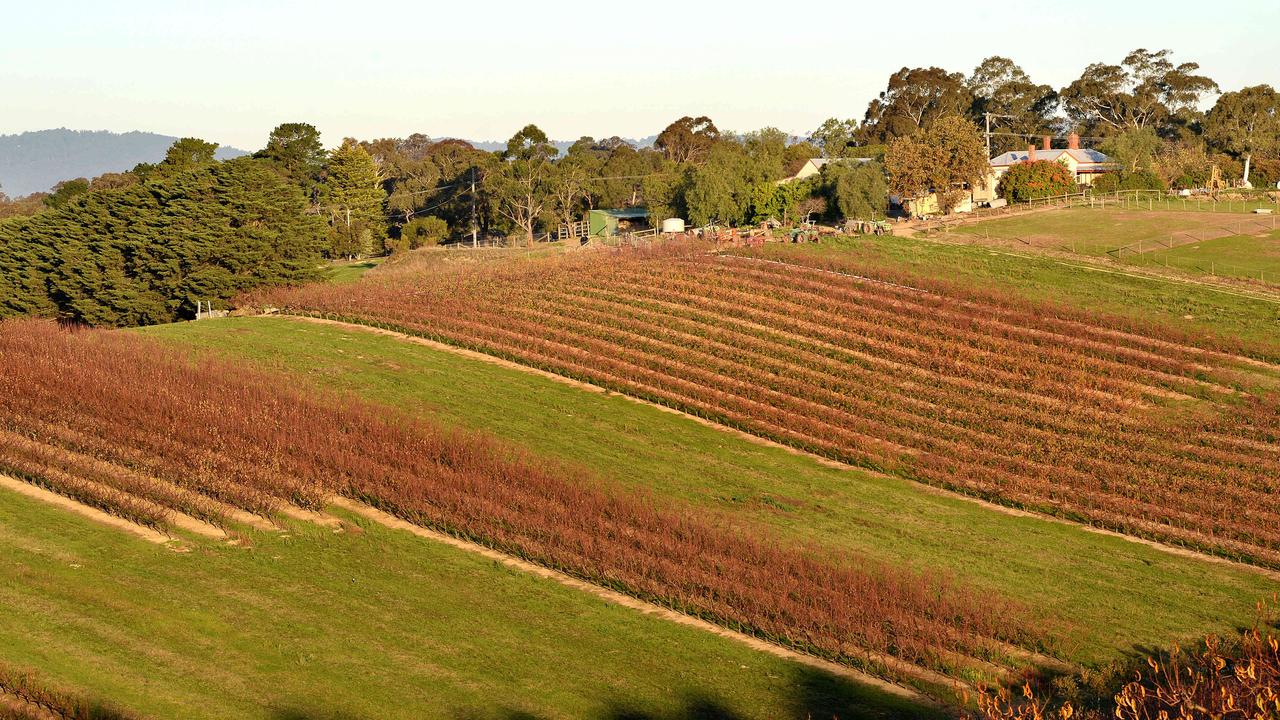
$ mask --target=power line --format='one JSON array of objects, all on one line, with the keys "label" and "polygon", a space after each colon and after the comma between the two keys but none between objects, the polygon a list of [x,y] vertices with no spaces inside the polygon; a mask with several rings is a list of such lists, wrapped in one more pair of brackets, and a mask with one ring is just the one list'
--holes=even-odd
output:
[{"label": "power line", "polygon": [[662,173],[653,173],[642,175],[620,176],[598,177],[584,179],[584,182],[590,182],[610,180],[641,179],[651,177],[655,177],[671,175],[673,173],[667,172]]},{"label": "power line", "polygon": [[414,196],[434,193],[446,189],[463,185],[465,182],[456,182],[450,184],[438,186],[437,187],[405,194],[409,196]]}]

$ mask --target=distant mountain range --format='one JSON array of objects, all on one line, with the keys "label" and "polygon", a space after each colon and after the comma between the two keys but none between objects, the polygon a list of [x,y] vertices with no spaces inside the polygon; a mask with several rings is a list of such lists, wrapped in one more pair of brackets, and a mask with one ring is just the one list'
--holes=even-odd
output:
[{"label": "distant mountain range", "polygon": [[[480,141],[464,140],[476,148],[491,152],[505,150],[507,146],[507,141]],[[655,135],[640,139],[622,138],[636,148],[652,147],[658,135]],[[553,140],[552,143],[561,154],[565,153],[577,140],[559,141]],[[596,138],[599,140],[604,138]]]},{"label": "distant mountain range", "polygon": [[[127,171],[140,163],[161,161],[167,150],[177,138],[153,133],[141,132],[114,133],[107,131],[82,131],[61,128],[0,136],[0,190],[12,198],[49,190],[60,181],[82,177],[92,178],[103,173]],[[216,156],[222,160],[245,155],[246,151],[224,146],[218,149]]]},{"label": "distant mountain range", "polygon": [[[177,137],[137,131],[122,133],[74,130],[61,128],[0,136],[0,191],[12,198],[49,190],[59,182],[77,178],[92,178],[107,172],[124,172],[141,163],[153,163],[161,160]],[[475,147],[488,152],[506,149],[506,141],[468,141]],[[227,159],[249,154],[242,150],[222,145],[217,152],[218,159]],[[652,147],[657,135],[628,141],[637,148]],[[575,141],[553,141],[554,146],[563,154]]]}]

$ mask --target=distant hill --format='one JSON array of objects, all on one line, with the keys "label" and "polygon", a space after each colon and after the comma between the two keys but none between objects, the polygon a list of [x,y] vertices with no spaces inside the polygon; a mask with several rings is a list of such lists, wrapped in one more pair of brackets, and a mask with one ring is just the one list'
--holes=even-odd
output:
[{"label": "distant hill", "polygon": [[[162,159],[166,151],[177,138],[153,133],[141,132],[114,133],[107,131],[83,131],[61,128],[0,136],[0,191],[13,198],[48,190],[60,181],[82,177],[91,178],[106,172],[123,172],[143,162],[156,162]],[[245,155],[245,151],[224,146],[218,149],[217,158],[224,159]]]},{"label": "distant hill", "polygon": [[[465,140],[477,149],[490,152],[505,150],[507,146],[507,141],[481,141]],[[623,138],[636,148],[644,148],[651,147],[658,137],[654,135],[639,139]],[[577,140],[552,140],[551,142],[561,154],[565,153]]]}]

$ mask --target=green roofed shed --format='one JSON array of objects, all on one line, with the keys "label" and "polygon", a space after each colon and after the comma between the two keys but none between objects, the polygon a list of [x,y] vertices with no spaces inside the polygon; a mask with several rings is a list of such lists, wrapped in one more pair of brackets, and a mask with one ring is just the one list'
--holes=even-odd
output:
[{"label": "green roofed shed", "polygon": [[639,222],[647,223],[648,217],[648,209],[641,207],[618,209],[596,209],[590,210],[588,216],[590,237],[610,237],[619,234],[619,227],[621,221],[630,225]]}]

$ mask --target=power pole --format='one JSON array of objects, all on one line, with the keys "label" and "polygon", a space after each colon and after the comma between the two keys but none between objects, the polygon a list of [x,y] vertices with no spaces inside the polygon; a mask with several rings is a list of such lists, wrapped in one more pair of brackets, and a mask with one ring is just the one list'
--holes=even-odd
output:
[{"label": "power pole", "polygon": [[470,187],[471,203],[471,213],[472,247],[477,247],[477,236],[478,228],[476,220],[476,183],[475,168],[471,168],[471,183]]},{"label": "power pole", "polygon": [[1013,119],[1014,116],[1008,115],[995,114],[990,112],[984,112],[985,126],[985,137],[987,154],[988,158],[992,158],[992,141],[993,133],[991,127],[991,122],[992,118],[998,118]]}]

